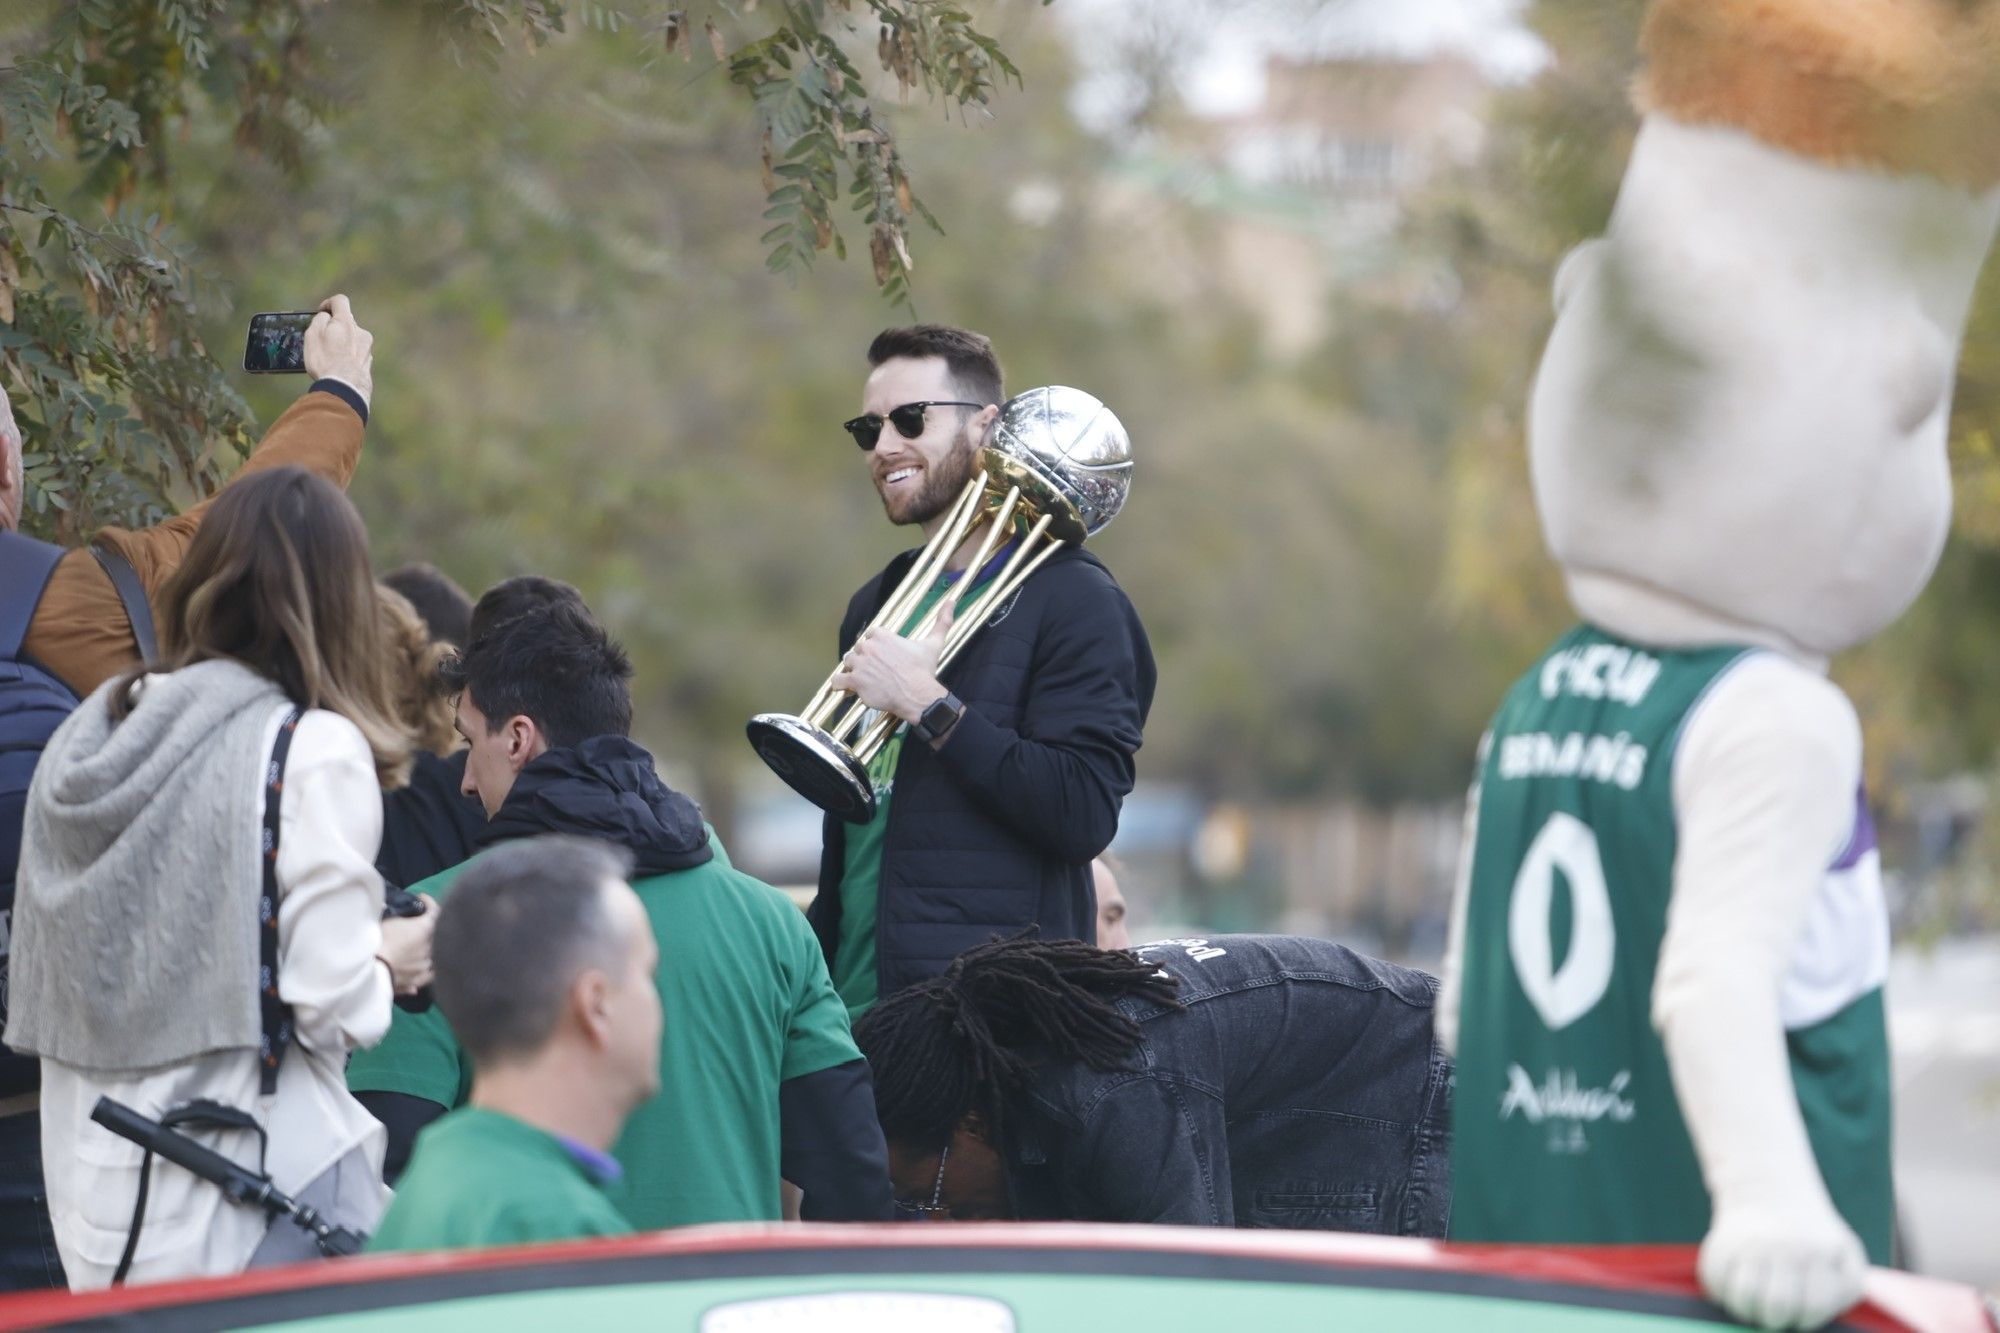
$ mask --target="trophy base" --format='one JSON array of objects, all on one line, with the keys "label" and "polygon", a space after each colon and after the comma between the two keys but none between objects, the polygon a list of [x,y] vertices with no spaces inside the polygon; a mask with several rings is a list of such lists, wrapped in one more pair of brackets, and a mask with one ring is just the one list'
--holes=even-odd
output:
[{"label": "trophy base", "polygon": [[850,823],[865,824],[875,816],[876,798],[866,769],[849,751],[826,732],[793,715],[768,713],[755,716],[745,727],[752,746],[767,765],[793,789],[820,808]]}]

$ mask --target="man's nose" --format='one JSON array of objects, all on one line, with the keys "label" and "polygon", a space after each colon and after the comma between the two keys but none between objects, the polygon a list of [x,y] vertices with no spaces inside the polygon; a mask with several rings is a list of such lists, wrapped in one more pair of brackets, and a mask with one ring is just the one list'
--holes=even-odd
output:
[{"label": "man's nose", "polygon": [[460,794],[469,797],[476,797],[478,792],[473,772],[468,762],[461,781]]}]

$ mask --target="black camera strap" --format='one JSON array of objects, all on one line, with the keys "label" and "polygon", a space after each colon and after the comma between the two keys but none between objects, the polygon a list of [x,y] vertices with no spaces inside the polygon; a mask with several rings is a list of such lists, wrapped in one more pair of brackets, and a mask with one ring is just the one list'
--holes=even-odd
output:
[{"label": "black camera strap", "polygon": [[[302,711],[293,706],[281,721],[264,776],[265,799],[260,841],[262,864],[259,906],[260,961],[258,982],[261,1017],[258,1057],[261,1095],[275,1094],[279,1066],[293,1035],[292,1014],[279,995],[279,890],[277,869],[284,771]],[[246,1112],[200,1098],[163,1114],[158,1124],[170,1128],[185,1125],[197,1128],[252,1131],[259,1139],[258,1173],[263,1175],[269,1140],[266,1131]],[[153,1151],[149,1147],[143,1154],[132,1224],[111,1285],[122,1285],[135,1256],[149,1194]]]},{"label": "black camera strap", "polygon": [[261,1031],[259,1053],[261,1095],[269,1096],[276,1092],[278,1072],[286,1049],[293,1038],[293,1015],[279,994],[279,888],[277,871],[284,772],[290,747],[303,713],[294,706],[281,722],[265,777],[265,800],[262,839],[263,863],[259,906]]},{"label": "black camera strap", "polygon": [[[245,1112],[210,1100],[200,1099],[164,1113],[157,1123],[170,1129],[185,1125],[193,1128],[248,1131],[256,1133],[259,1143],[257,1174],[267,1175],[265,1167],[268,1149],[268,1136],[264,1128]],[[124,1284],[135,1256],[144,1221],[150,1186],[150,1175],[155,1153],[149,1146],[142,1157],[133,1218],[128,1231],[128,1238],[111,1281],[113,1287]]]}]

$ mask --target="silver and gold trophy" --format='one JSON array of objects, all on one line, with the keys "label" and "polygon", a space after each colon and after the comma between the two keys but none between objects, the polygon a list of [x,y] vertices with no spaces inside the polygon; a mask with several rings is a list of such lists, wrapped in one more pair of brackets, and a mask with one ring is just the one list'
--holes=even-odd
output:
[{"label": "silver and gold trophy", "polygon": [[[1090,538],[1117,517],[1129,492],[1132,466],[1129,436],[1114,414],[1093,395],[1074,388],[1047,385],[1024,392],[1004,404],[980,457],[980,467],[908,572],[866,627],[895,631],[916,610],[953,555],[984,523],[984,531],[968,569],[981,570],[1010,534],[1023,532],[1017,546],[985,591],[957,614],[946,637],[937,668],[940,677],[970,639],[1060,547]],[[799,714],[760,713],[746,727],[751,744],[771,769],[808,800],[851,823],[867,823],[877,804],[867,764],[903,722],[893,715],[874,713],[849,693],[832,688],[830,676]],[[907,632],[914,639],[930,633],[951,598],[946,597]]]}]

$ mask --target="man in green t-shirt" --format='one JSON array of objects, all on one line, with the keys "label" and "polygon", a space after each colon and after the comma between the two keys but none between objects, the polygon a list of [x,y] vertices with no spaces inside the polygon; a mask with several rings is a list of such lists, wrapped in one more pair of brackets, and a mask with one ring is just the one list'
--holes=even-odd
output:
[{"label": "man in green t-shirt", "polygon": [[[877,1220],[892,1213],[884,1140],[874,1116],[872,1084],[813,934],[786,896],[716,856],[698,806],[660,781],[651,755],[630,739],[629,661],[579,602],[556,602],[526,611],[478,636],[453,669],[458,726],[469,742],[465,786],[488,810],[487,845],[548,833],[569,833],[610,841],[635,857],[634,883],[663,958],[657,982],[666,1017],[660,1043],[661,1090],[635,1111],[614,1151],[626,1170],[620,1210],[638,1230],[708,1222],[774,1220],[782,1216],[781,1178],[803,1190],[802,1216],[815,1220]],[[351,1060],[347,1078],[353,1091],[443,1110],[466,1103],[472,1070],[445,1015],[397,1011],[384,1042]],[[414,887],[448,906],[455,869]],[[512,984],[497,967],[496,985]]]},{"label": "man in green t-shirt", "polygon": [[658,1091],[662,1007],[653,979],[661,957],[643,905],[627,883],[632,857],[608,844],[558,835],[522,840],[484,854],[459,878],[433,948],[436,998],[476,1067],[470,1103],[426,1128],[392,1205],[369,1244],[372,1251],[466,1248],[624,1234],[633,1229],[607,1196],[622,1172],[610,1150],[631,1111]]}]

